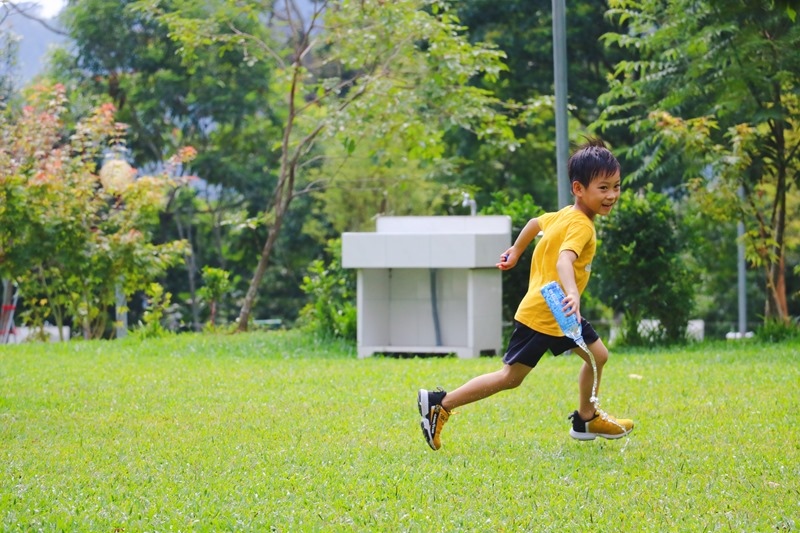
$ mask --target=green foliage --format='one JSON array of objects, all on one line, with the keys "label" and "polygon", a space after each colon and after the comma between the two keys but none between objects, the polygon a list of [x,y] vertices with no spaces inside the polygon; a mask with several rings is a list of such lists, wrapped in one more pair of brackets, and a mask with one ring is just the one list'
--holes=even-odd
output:
[{"label": "green foliage", "polygon": [[[67,5],[62,18],[74,45],[59,54],[48,74],[64,81],[71,93],[88,99],[102,96],[116,103],[118,120],[129,124],[128,146],[131,160],[140,168],[161,170],[167,156],[186,144],[199,148],[198,158],[175,169],[175,178],[185,179],[186,185],[173,192],[154,232],[158,241],[186,240],[190,248],[185,251],[186,269],[175,269],[164,279],[196,329],[200,329],[201,299],[196,293],[203,265],[215,265],[229,270],[234,281],[251,275],[256,265],[253,257],[261,248],[268,229],[259,213],[272,195],[280,165],[272,142],[282,136],[277,108],[283,107],[283,99],[269,94],[273,62],[252,60],[246,49],[211,40],[203,33],[216,17],[222,2],[170,2],[163,10],[147,11],[154,3],[112,0],[84,0]],[[297,277],[288,280],[284,271],[304,267],[319,247],[294,237],[291,264],[277,264],[266,273],[270,293],[255,316],[271,316],[277,310],[289,309],[287,315],[296,315],[302,295]],[[178,10],[196,23],[194,49],[189,59],[181,54],[190,50],[170,38],[170,27],[164,21],[174,19]],[[232,12],[225,14],[225,24],[216,26],[221,33],[239,32],[269,40],[269,27],[246,16],[234,17]],[[216,320],[233,320],[231,306],[226,306],[218,312]],[[288,215],[302,220],[291,225],[302,225],[303,213]]]},{"label": "green foliage", "polygon": [[[569,438],[567,416],[576,406],[575,378],[581,363],[577,357],[544,358],[520,388],[459,409],[444,428],[441,451],[432,452],[423,441],[414,402],[417,387],[440,383],[447,388],[502,366],[498,358],[356,358],[353,344],[313,341],[300,330],[225,336],[186,334],[139,342],[135,339],[0,347],[0,376],[3,460],[0,464],[0,529],[58,531],[390,531],[695,532],[706,531],[791,532],[797,529],[800,450],[796,444],[798,416],[793,410],[800,378],[800,342],[773,345],[750,341],[695,345],[688,349],[614,354],[605,369],[601,405],[612,414],[634,418],[637,428],[629,437],[616,441],[576,442]],[[447,512],[432,512],[432,489],[437,503],[448,502]],[[286,437],[290,420],[293,438]]]},{"label": "green foliage", "polygon": [[[327,114],[325,122],[325,151],[333,164],[323,166],[312,174],[318,181],[331,184],[318,194],[326,220],[335,232],[361,230],[377,215],[448,214],[453,186],[470,169],[465,157],[447,155],[449,139],[460,131],[477,138],[495,158],[511,159],[519,146],[512,127],[521,122],[512,109],[486,89],[479,88],[483,82],[490,83],[505,71],[504,54],[493,46],[480,42],[469,43],[455,10],[442,4],[427,10],[427,2],[405,1],[385,5],[380,2],[346,2],[343,8],[326,12],[329,48],[324,51],[327,60],[360,73],[353,79],[335,76],[314,80],[325,87],[339,83],[348,85],[344,102],[339,95],[329,101],[329,109],[341,111]],[[347,164],[338,164],[342,146],[347,154]]]},{"label": "green foliage", "polygon": [[[511,218],[512,228],[512,243],[530,219],[541,215],[544,211],[534,200],[530,194],[525,194],[511,199],[508,191],[494,191],[491,203],[480,210],[481,215],[506,215]],[[512,320],[520,302],[528,290],[533,244],[528,251],[521,256],[515,268],[503,274],[503,318],[507,321]]]},{"label": "green foliage", "polygon": [[198,296],[208,303],[210,310],[210,316],[209,321],[212,328],[216,325],[217,311],[217,307],[226,293],[228,292],[231,286],[230,277],[230,273],[223,269],[212,267],[207,265],[202,267],[202,277],[204,286],[198,290]]},{"label": "green foliage", "polygon": [[[381,215],[403,216],[445,214],[449,206],[450,187],[437,181],[435,176],[452,172],[451,162],[445,159],[429,162],[409,159],[403,145],[391,146],[365,138],[354,145],[345,163],[340,165],[325,165],[308,170],[309,178],[318,183],[329,183],[313,193],[313,204],[303,226],[303,232],[322,244],[346,231],[367,231],[373,229],[375,217]],[[328,139],[319,144],[325,152],[334,153],[337,149],[330,145],[337,141]]]},{"label": "green foliage", "polygon": [[146,298],[146,309],[143,315],[142,324],[138,328],[134,330],[134,336],[139,339],[146,339],[159,338],[171,334],[170,330],[164,326],[163,322],[170,306],[172,296],[170,292],[165,291],[163,286],[158,283],[151,283],[146,287],[144,291]]},{"label": "green foliage", "polygon": [[[592,282],[598,296],[609,304],[615,312],[624,314],[624,342],[634,345],[656,342],[676,343],[684,341],[687,323],[694,309],[694,296],[695,278],[683,255],[688,247],[680,221],[669,198],[653,191],[650,187],[639,193],[629,190],[623,192],[619,201],[610,215],[598,220],[598,251],[593,266],[594,273]],[[654,333],[642,335],[639,328],[642,319],[657,319],[661,324]]]},{"label": "green foliage", "polygon": [[[61,18],[75,45],[73,54],[61,57],[52,74],[69,80],[80,93],[104,95],[112,100],[119,110],[119,119],[130,125],[132,154],[137,165],[160,163],[185,144],[197,146],[205,153],[225,143],[233,147],[253,134],[250,128],[263,127],[270,122],[263,116],[254,116],[262,107],[259,97],[269,77],[269,64],[248,62],[241,52],[212,43],[207,43],[208,53],[194,55],[191,62],[183,62],[180,45],[170,38],[169,29],[162,21],[139,9],[133,0],[83,0],[68,4]],[[182,6],[198,20],[209,20],[215,8],[215,2],[202,3],[190,2]],[[242,185],[243,177],[235,174],[224,176],[205,168],[204,178],[212,182]],[[242,18],[229,19],[243,30],[250,31],[258,27]],[[258,152],[250,156],[264,163]],[[172,11],[181,3],[173,2]]]},{"label": "green foliage", "polygon": [[[145,286],[181,259],[184,243],[177,240],[154,245],[151,241],[151,230],[164,201],[169,182],[164,176],[134,178],[135,173],[127,163],[116,156],[124,150],[124,127],[114,121],[114,107],[105,103],[78,121],[73,131],[66,128],[63,119],[68,109],[64,86],[34,88],[21,115],[15,115],[12,109],[4,116],[0,131],[3,141],[0,145],[0,275],[17,283],[34,323],[39,324],[48,314],[59,327],[69,320],[87,338],[104,336],[118,285],[128,297]],[[191,149],[179,157],[191,157]],[[97,163],[110,154],[99,169]]]},{"label": "green foliage", "polygon": [[[346,69],[359,69],[360,75],[352,81],[350,104],[331,117],[330,133],[339,136],[341,132],[357,141],[368,136],[386,146],[399,143],[407,148],[409,159],[434,160],[443,154],[442,134],[460,128],[473,132],[480,139],[512,149],[518,145],[511,127],[514,122],[504,111],[503,103],[489,91],[475,86],[472,82],[482,79],[494,81],[508,68],[504,65],[505,53],[486,43],[470,44],[455,12],[441,2],[437,10],[426,9],[430,2],[415,0],[405,0],[391,3],[352,1],[343,2],[342,8],[329,10],[324,14],[328,30],[325,38],[330,47],[328,59],[338,62]],[[329,86],[336,78],[319,81]]]},{"label": "green foliage", "polygon": [[[554,81],[552,7],[551,0],[472,0],[451,2],[467,32],[471,42],[488,42],[506,52],[508,69],[501,73],[497,81],[475,80],[479,86],[491,90],[501,99],[519,106],[523,115],[515,125],[515,133],[522,145],[513,152],[501,150],[481,142],[467,132],[450,135],[452,149],[465,160],[460,167],[459,182],[480,189],[476,197],[480,206],[488,202],[491,191],[502,189],[510,191],[513,196],[530,192],[548,212],[558,209],[557,200],[555,128],[553,87]],[[627,51],[599,45],[599,37],[614,28],[613,21],[603,17],[608,4],[591,0],[570,0],[566,15],[567,67],[569,83],[569,128],[571,140],[579,140],[578,132],[584,132],[599,115],[598,97],[607,89],[607,78],[617,60],[630,55]],[[616,131],[606,131],[603,136],[613,146],[621,145],[628,133]]]},{"label": "green foliage", "polygon": [[355,272],[351,269],[344,269],[341,265],[341,239],[335,239],[328,242],[327,253],[331,256],[328,264],[319,259],[312,261],[300,287],[311,301],[301,311],[301,324],[311,331],[322,336],[355,340],[357,331],[357,309],[355,305]]},{"label": "green foliage", "polygon": [[756,329],[756,336],[765,342],[778,343],[800,338],[800,325],[795,321],[788,322],[781,320],[771,319],[767,319]]},{"label": "green foliage", "polygon": [[[680,214],[689,233],[687,238],[691,245],[691,261],[695,264],[699,279],[696,291],[696,310],[694,317],[704,320],[704,333],[706,338],[724,338],[727,332],[738,331],[738,251],[737,228],[735,223],[711,218],[690,199],[686,199],[680,206]],[[762,322],[763,307],[758,304],[764,301],[764,289],[760,282],[761,278],[759,271],[750,269],[745,271],[745,283],[747,307],[746,320],[748,330],[755,329],[757,323]]]},{"label": "green foliage", "polygon": [[[797,95],[800,84],[800,25],[792,21],[791,13],[777,2],[700,1],[682,0],[658,1],[612,0],[610,14],[621,30],[604,35],[605,43],[636,53],[635,59],[618,62],[607,93],[600,100],[606,107],[598,123],[603,128],[627,128],[636,138],[627,155],[642,162],[625,180],[629,183],[653,182],[676,186],[675,177],[691,181],[689,191],[706,199],[704,205],[713,214],[724,215],[727,221],[742,219],[746,224],[749,261],[762,268],[767,294],[766,316],[789,320],[785,278],[787,223],[786,201],[800,177],[800,161],[796,156],[800,141],[800,106]],[[736,194],[740,187],[744,194],[741,201]]]},{"label": "green foliage", "polygon": [[[293,320],[305,300],[298,286],[308,263],[320,255],[323,243],[344,231],[365,230],[377,214],[442,214],[455,212],[452,192],[468,188],[483,207],[494,190],[508,191],[511,198],[529,191],[546,210],[555,208],[551,5],[545,0],[494,2],[353,1],[308,3],[303,18],[288,17],[292,2],[90,0],[70,3],[66,22],[75,43],[75,53],[59,65],[76,95],[107,94],[119,105],[118,119],[131,123],[130,145],[136,165],[155,164],[185,141],[199,147],[201,154],[183,171],[223,187],[182,188],[162,215],[155,242],[185,239],[191,244],[187,272],[171,272],[166,283],[178,301],[200,302],[193,291],[202,265],[217,265],[231,272],[234,281],[253,275],[272,228],[279,227],[252,315]],[[748,255],[765,278],[751,286],[753,301],[763,296],[760,288],[780,286],[766,274],[780,256],[778,223],[770,227],[773,202],[781,193],[773,163],[785,162],[787,184],[796,179],[796,120],[797,24],[790,25],[788,4],[678,1],[612,2],[610,16],[603,18],[607,3],[575,0],[567,14],[570,81],[571,132],[586,128],[600,113],[596,100],[612,70],[611,87],[603,104],[603,135],[622,151],[628,183],[652,181],[672,195],[709,193],[694,204],[702,213],[727,213],[726,228],[738,217],[766,223],[748,224]],[[759,150],[764,156],[746,159],[735,152],[730,127],[747,122],[758,126],[746,151]],[[798,264],[792,210],[786,210],[786,271]],[[718,276],[704,301],[710,309],[726,273],[712,268],[705,277]],[[714,169],[714,180],[681,184],[709,165]],[[735,192],[742,176],[751,186],[747,203],[737,202]],[[786,150],[779,149],[768,133],[783,130]],[[521,274],[520,290],[505,290],[506,298],[516,298],[525,285]],[[684,117],[687,135],[670,118]],[[598,46],[597,38],[605,33],[608,47]],[[241,302],[244,294],[233,292],[229,301]],[[296,180],[289,189],[278,190],[291,179]]]},{"label": "green foliage", "polygon": [[[469,44],[455,14],[446,3],[408,0],[387,3],[382,1],[345,1],[332,5],[312,3],[304,17],[296,17],[293,2],[268,3],[227,0],[211,3],[205,11],[199,11],[195,2],[142,1],[134,8],[166,26],[172,39],[179,44],[183,61],[189,65],[212,49],[241,53],[255,64],[263,63],[273,67],[263,98],[281,131],[265,144],[278,159],[277,180],[262,214],[267,234],[239,316],[239,326],[246,329],[250,313],[294,200],[309,191],[333,185],[345,160],[360,150],[375,168],[389,167],[396,159],[418,179],[418,166],[439,164],[445,149],[445,133],[460,129],[471,131],[480,139],[513,151],[518,145],[513,129],[514,120],[500,99],[471,83],[478,78],[494,82],[505,68],[502,52],[489,45]],[[331,165],[323,173],[313,171],[327,162]],[[385,183],[378,183],[376,189],[385,191]],[[370,175],[359,178],[369,184]]]},{"label": "green foliage", "polygon": [[[452,3],[472,40],[490,42],[506,52],[509,70],[501,74],[498,81],[493,84],[481,84],[495,90],[501,97],[523,103],[534,97],[552,96],[554,75],[553,56],[552,3],[548,0],[510,0],[503,2],[488,0],[471,0]],[[597,117],[597,98],[607,87],[606,77],[611,67],[622,55],[619,51],[598,45],[601,36],[614,28],[613,22],[605,18],[606,4],[589,0],[575,0],[570,2],[566,15],[567,63],[569,80],[580,79],[580,83],[569,83],[570,103],[574,106],[571,111],[583,129]]]}]

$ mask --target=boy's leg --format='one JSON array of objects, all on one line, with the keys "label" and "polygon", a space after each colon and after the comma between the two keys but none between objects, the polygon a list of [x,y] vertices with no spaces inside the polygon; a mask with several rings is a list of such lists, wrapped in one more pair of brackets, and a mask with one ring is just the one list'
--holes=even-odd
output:
[{"label": "boy's leg", "polygon": [[[589,355],[579,348],[573,350],[582,358],[584,362],[579,372],[578,383],[579,381],[579,413],[584,420],[589,420],[595,415],[595,408],[591,400],[594,378],[594,374]],[[599,391],[603,368],[608,359],[609,353],[602,341],[599,339],[587,347],[592,351],[597,369],[597,387],[595,394],[599,396]]]},{"label": "boy's leg", "polygon": [[[570,432],[571,436],[579,440],[592,440],[599,436],[610,439],[622,437],[632,431],[634,424],[632,420],[626,419],[618,419],[606,413],[604,418],[598,414],[592,401],[592,391],[594,384],[594,374],[589,355],[579,348],[575,348],[576,352],[584,361],[579,374],[579,409],[571,417],[573,421],[573,428]],[[594,357],[597,374],[597,380],[595,394],[599,396],[600,383],[603,368],[608,359],[608,350],[599,338],[598,340],[588,346]]]},{"label": "boy's leg", "polygon": [[452,391],[447,393],[442,401],[442,405],[448,412],[456,408],[485,398],[504,390],[515,388],[521,384],[532,368],[520,363],[506,364],[500,370],[475,377],[463,385]]},{"label": "boy's leg", "polygon": [[460,387],[449,393],[440,390],[436,391],[429,391],[421,388],[418,392],[418,406],[422,417],[421,426],[424,437],[432,449],[437,450],[441,447],[440,435],[442,428],[447,421],[451,410],[457,407],[480,400],[501,391],[517,387],[524,379],[532,368],[520,363],[506,364],[501,370],[475,377]]}]

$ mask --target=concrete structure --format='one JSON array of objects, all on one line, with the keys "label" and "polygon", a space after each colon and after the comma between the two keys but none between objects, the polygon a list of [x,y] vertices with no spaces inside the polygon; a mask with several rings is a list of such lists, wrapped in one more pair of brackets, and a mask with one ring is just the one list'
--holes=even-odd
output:
[{"label": "concrete structure", "polygon": [[502,349],[502,272],[495,266],[500,256],[511,244],[511,219],[505,216],[445,216],[439,217],[378,217],[375,233],[344,233],[342,237],[342,267],[358,269],[357,301],[358,317],[358,355],[363,358],[376,353],[453,353],[463,358],[500,353]]},{"label": "concrete structure", "polygon": [[8,337],[7,343],[12,344],[30,342],[31,340],[55,342],[61,341],[61,335],[64,341],[69,341],[71,337],[71,331],[69,326],[62,326],[62,330],[60,334],[57,326],[47,324],[40,328],[16,327],[13,332]]}]

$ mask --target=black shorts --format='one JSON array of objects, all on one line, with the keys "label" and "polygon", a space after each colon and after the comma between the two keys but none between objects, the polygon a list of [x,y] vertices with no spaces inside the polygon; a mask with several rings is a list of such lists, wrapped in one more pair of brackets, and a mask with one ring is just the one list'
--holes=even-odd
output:
[{"label": "black shorts", "polygon": [[[577,346],[573,340],[565,336],[553,336],[538,332],[514,320],[515,328],[509,341],[507,350],[502,361],[507,364],[521,363],[532,368],[536,366],[540,359],[549,348],[555,357]],[[588,321],[582,318],[581,323],[584,341],[588,346],[598,340],[599,336]]]}]

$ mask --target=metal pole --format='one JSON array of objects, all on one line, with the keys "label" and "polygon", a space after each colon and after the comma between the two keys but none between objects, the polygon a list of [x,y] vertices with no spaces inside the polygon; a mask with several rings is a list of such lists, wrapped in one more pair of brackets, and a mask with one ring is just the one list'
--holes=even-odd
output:
[{"label": "metal pole", "polygon": [[116,303],[115,307],[116,315],[116,337],[119,338],[127,337],[128,327],[127,299],[122,287],[122,283],[118,282],[115,287],[115,297]]},{"label": "metal pole", "polygon": [[566,13],[565,0],[552,0],[553,37],[554,79],[555,105],[556,145],[557,179],[559,208],[566,206],[570,203],[570,190],[567,172],[567,161],[569,156],[567,112],[567,71],[566,48]]},{"label": "metal pole", "polygon": [[11,282],[4,279],[2,280],[3,290],[0,311],[0,344],[6,344],[10,335],[10,321],[6,318],[11,316]]},{"label": "metal pole", "polygon": [[[738,318],[740,338],[744,338],[747,329],[746,296],[746,272],[745,255],[744,232],[744,224],[741,219],[737,224],[738,262]],[[741,200],[744,198],[744,189],[740,185],[738,193]]]}]

